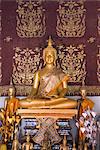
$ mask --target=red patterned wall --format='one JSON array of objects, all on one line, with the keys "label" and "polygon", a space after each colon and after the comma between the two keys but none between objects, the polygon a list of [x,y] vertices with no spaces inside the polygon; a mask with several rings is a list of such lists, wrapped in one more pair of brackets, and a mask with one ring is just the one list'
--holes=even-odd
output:
[{"label": "red patterned wall", "polygon": [[[78,3],[77,7],[80,7],[80,16],[76,15],[76,19],[80,19],[81,14],[83,17],[78,27],[80,29],[83,20],[84,33],[79,34],[81,35],[76,34],[78,32],[77,28],[76,30],[75,36],[73,32],[71,34],[64,31],[63,30],[63,34],[57,32],[57,21],[59,25],[58,19],[59,20],[63,19],[63,15],[56,10],[60,9],[60,8],[65,10],[69,10],[70,19],[68,20],[69,16],[65,17],[67,21],[65,26],[70,27],[71,31],[71,25],[76,28],[77,22],[80,20],[73,21],[73,15],[70,13],[77,9],[79,12],[79,8],[74,8],[73,4],[66,1],[63,3],[60,1],[45,0],[35,6],[34,7],[35,11],[39,6],[39,10],[44,14],[40,19],[41,23],[37,25],[42,25],[41,35],[37,35],[40,30],[36,32],[36,37],[34,32],[30,33],[30,35],[25,37],[21,37],[18,35],[17,26],[18,21],[16,18],[17,16],[20,22],[23,16],[27,15],[24,12],[28,10],[24,5],[27,1],[22,0],[25,2],[21,4],[15,0],[1,0],[0,17],[1,15],[0,37],[1,35],[0,42],[0,58],[1,68],[0,73],[1,81],[0,83],[2,91],[1,93],[5,94],[4,90],[6,86],[10,84],[11,77],[14,76],[14,81],[17,86],[21,84],[22,85],[28,85],[28,80],[26,84],[26,82],[22,82],[21,77],[17,81],[19,74],[17,75],[18,70],[16,71],[13,67],[17,68],[15,60],[15,52],[19,56],[20,51],[24,52],[30,49],[35,53],[30,52],[34,62],[35,54],[38,58],[40,52],[40,56],[42,56],[42,50],[47,44],[46,40],[47,40],[49,35],[51,35],[54,42],[54,48],[55,46],[59,55],[58,59],[58,63],[61,63],[62,61],[60,58],[60,52],[66,55],[70,54],[69,53],[68,48],[70,49],[74,47],[78,49],[78,55],[81,50],[83,50],[85,55],[83,59],[85,62],[85,71],[83,78],[81,72],[81,78],[78,83],[78,76],[76,80],[72,79],[72,84],[75,88],[76,85],[82,85],[83,79],[84,77],[84,83],[88,91],[89,88],[89,94],[98,95],[100,94],[100,47],[99,49],[100,43],[100,1],[92,0],[87,0],[83,3]],[[42,63],[42,57],[37,65],[35,61],[35,67],[31,68],[33,74],[38,69],[40,64]],[[29,12],[32,12],[32,16],[26,16],[31,20],[29,25],[34,22],[33,14],[32,10],[32,8],[27,5]],[[18,12],[19,10],[18,6],[25,8],[22,17],[18,16]],[[38,46],[38,52],[34,49]],[[77,5],[77,1],[73,0],[72,2],[75,2]],[[21,48],[18,53],[18,47]],[[65,60],[65,66],[68,65]],[[65,73],[68,68],[66,67]],[[59,47],[63,45],[63,48]],[[64,66],[61,66],[63,70]],[[61,26],[60,30],[63,29]],[[72,21],[70,20],[72,16]],[[31,83],[29,81],[29,86]],[[24,70],[20,74],[23,72],[24,75]],[[78,46],[82,46],[81,48]],[[20,55],[23,57],[25,56]],[[68,1],[71,2],[71,0]],[[67,53],[66,49],[67,47]],[[30,5],[31,6],[34,4]],[[44,23],[43,21],[44,18]],[[77,14],[77,10],[76,13]]]}]

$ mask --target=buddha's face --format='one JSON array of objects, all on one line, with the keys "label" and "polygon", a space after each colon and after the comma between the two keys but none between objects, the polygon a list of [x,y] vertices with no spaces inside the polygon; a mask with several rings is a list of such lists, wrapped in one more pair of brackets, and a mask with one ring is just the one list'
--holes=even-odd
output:
[{"label": "buddha's face", "polygon": [[84,89],[82,89],[81,92],[82,97],[85,98],[86,96],[86,90]]},{"label": "buddha's face", "polygon": [[50,51],[52,52],[47,52],[45,55],[45,60],[46,64],[54,64],[55,60],[54,52]]},{"label": "buddha's face", "polygon": [[30,136],[28,134],[26,140],[28,143],[30,140]]},{"label": "buddha's face", "polygon": [[15,92],[14,88],[9,88],[8,91],[8,95],[10,96],[14,96]]}]

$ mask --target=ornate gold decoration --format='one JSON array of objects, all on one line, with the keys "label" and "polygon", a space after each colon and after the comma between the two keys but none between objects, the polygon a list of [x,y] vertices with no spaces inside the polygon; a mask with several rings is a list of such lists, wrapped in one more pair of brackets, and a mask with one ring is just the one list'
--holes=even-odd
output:
[{"label": "ornate gold decoration", "polygon": [[15,127],[17,127],[21,119],[21,117],[19,115],[15,114],[11,117],[8,116],[5,108],[3,109],[1,109],[0,112],[0,119],[2,122],[2,126],[0,126],[0,132],[2,136],[2,138],[3,136],[6,143],[11,137],[15,130]]},{"label": "ornate gold decoration", "polygon": [[[31,85],[24,85],[26,86],[21,85],[17,85],[15,86],[16,90],[16,95],[22,96],[26,96],[30,94],[32,87]],[[94,96],[100,96],[100,86],[84,86],[85,90],[86,88],[87,94],[87,95]],[[70,96],[74,95],[72,96],[76,95],[80,95],[80,90],[82,86],[77,85],[71,86],[73,85],[69,86],[68,87],[68,91],[67,95],[69,96],[72,95]],[[9,86],[5,85],[7,86],[0,86],[0,96],[7,96],[8,94],[8,88],[11,86],[7,85]]]},{"label": "ornate gold decoration", "polygon": [[37,47],[34,50],[33,52],[33,50],[28,48],[22,49],[18,47],[16,47],[15,50],[15,56],[13,58],[14,61],[13,66],[13,73],[12,75],[14,84],[21,84],[28,85],[32,84],[34,75],[34,73],[37,69],[41,68],[42,63],[41,65],[40,60],[41,60],[40,51],[42,50]]},{"label": "ornate gold decoration", "polygon": [[86,26],[85,28],[85,13],[86,9],[84,9],[84,2],[81,0],[77,1],[73,0],[67,0],[69,1],[63,0],[59,0],[59,7],[57,11],[58,12],[57,19],[57,25],[56,29],[57,31],[57,35],[60,37],[80,37],[84,36],[85,30]]},{"label": "ornate gold decoration", "polygon": [[86,41],[89,43],[94,43],[96,39],[97,38],[91,37]]},{"label": "ornate gold decoration", "polygon": [[98,14],[98,27],[97,25],[98,31],[99,36],[100,34],[100,9],[98,9],[99,13]]},{"label": "ornate gold decoration", "polygon": [[97,56],[97,76],[99,83],[100,81],[100,44],[99,47],[98,45],[99,49]]},{"label": "ornate gold decoration", "polygon": [[17,33],[18,36],[23,38],[26,37],[26,38],[33,37],[42,37],[45,33],[46,28],[45,25],[45,18],[44,11],[45,11],[42,6],[41,3],[41,1],[37,1],[27,0],[28,1],[22,0],[16,0],[18,4],[18,9],[16,10],[17,14],[16,18],[17,20],[17,25],[16,29]]},{"label": "ornate gold decoration", "polygon": [[13,39],[9,36],[8,36],[3,40],[8,43],[9,42]]},{"label": "ornate gold decoration", "polygon": [[86,72],[85,64],[86,64],[85,58],[86,54],[84,52],[84,45],[82,44],[78,45],[77,47],[70,45],[71,46],[66,46],[62,45],[58,46],[59,51],[58,58],[60,61],[61,67],[65,73],[69,74],[70,76],[70,81],[73,82],[77,82],[81,83],[85,82]]}]

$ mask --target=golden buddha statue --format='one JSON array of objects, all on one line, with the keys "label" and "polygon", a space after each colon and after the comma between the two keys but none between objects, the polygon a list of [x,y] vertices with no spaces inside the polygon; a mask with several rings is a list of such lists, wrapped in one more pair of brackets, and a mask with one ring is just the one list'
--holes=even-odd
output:
[{"label": "golden buddha statue", "polygon": [[82,105],[82,110],[84,110],[88,109],[88,106],[91,110],[94,106],[94,102],[90,99],[86,97],[87,93],[85,88],[81,88],[81,92],[82,102],[81,107]]},{"label": "golden buddha statue", "polygon": [[19,150],[19,142],[17,136],[17,134],[15,134],[14,139],[12,145],[12,150]]},{"label": "golden buddha statue", "polygon": [[27,142],[23,143],[22,148],[22,150],[32,150],[33,149],[33,145],[30,141],[30,136],[28,134],[26,137],[26,141]]},{"label": "golden buddha statue", "polygon": [[57,69],[56,64],[57,56],[57,52],[55,48],[53,48],[52,43],[52,41],[50,37],[48,41],[48,47],[43,50],[43,54],[44,66],[41,70],[38,70],[35,74],[33,86],[30,94],[27,98],[20,101],[20,107],[23,108],[76,108],[77,104],[77,101],[70,99],[66,98],[65,96],[67,92],[67,83],[69,79],[69,76],[64,73],[63,72],[61,69]]},{"label": "golden buddha statue", "polygon": [[15,114],[17,109],[18,109],[19,105],[19,99],[15,97],[15,89],[12,85],[10,88],[9,86],[8,93],[8,99],[7,97],[5,101],[6,105],[5,103],[6,107],[6,115],[7,117],[11,117]]}]

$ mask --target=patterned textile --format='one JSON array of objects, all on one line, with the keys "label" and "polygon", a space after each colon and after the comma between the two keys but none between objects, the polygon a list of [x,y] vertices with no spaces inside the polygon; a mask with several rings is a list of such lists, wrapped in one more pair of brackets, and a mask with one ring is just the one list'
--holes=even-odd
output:
[{"label": "patterned textile", "polygon": [[41,145],[42,145],[42,143],[45,137],[45,134],[49,135],[48,136],[49,141],[50,139],[51,144],[59,143],[61,140],[61,139],[54,126],[55,120],[51,118],[41,118],[43,119],[39,119],[40,123],[40,128],[38,132],[36,134],[33,139],[34,141],[35,142]]}]

